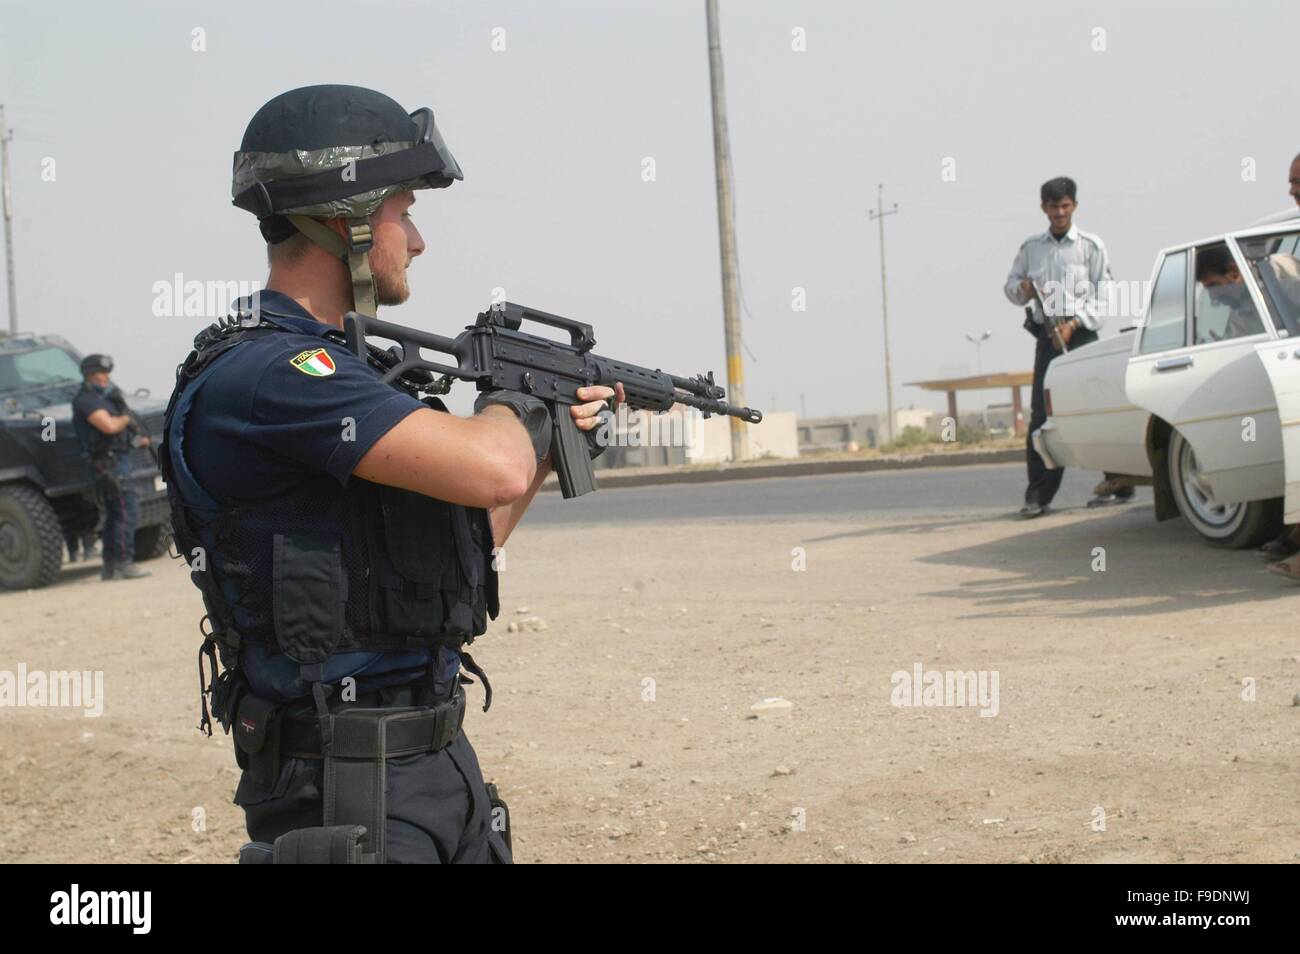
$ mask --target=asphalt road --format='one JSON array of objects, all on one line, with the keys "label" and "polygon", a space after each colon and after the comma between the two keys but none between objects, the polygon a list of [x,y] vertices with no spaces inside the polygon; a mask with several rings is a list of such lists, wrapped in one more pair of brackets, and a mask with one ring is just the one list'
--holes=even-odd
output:
[{"label": "asphalt road", "polygon": [[[622,520],[637,521],[720,519],[748,521],[758,518],[799,518],[830,521],[850,517],[909,517],[969,513],[1011,513],[1021,505],[1025,479],[1025,467],[1017,464],[933,468],[817,477],[753,479],[711,483],[657,485],[606,490],[565,501],[558,492],[540,494],[524,520],[529,525],[578,525]],[[1064,510],[1083,506],[1101,475],[1090,472],[1068,471],[1053,506]],[[1150,501],[1150,489],[1138,488],[1138,501]]]}]

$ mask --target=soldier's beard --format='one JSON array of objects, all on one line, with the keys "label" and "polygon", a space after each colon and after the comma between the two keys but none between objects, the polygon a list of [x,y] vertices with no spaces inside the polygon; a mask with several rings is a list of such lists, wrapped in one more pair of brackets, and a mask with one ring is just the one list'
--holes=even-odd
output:
[{"label": "soldier's beard", "polygon": [[377,305],[386,306],[400,305],[408,299],[410,292],[406,277],[406,263],[391,260],[376,248],[370,251],[370,266],[373,278]]}]

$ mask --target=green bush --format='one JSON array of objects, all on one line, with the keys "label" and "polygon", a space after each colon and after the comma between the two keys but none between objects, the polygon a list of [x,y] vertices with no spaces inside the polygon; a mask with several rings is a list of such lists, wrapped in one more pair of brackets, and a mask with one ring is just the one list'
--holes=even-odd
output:
[{"label": "green bush", "polygon": [[992,436],[991,432],[986,428],[982,426],[958,426],[956,433],[956,438],[958,443],[969,444],[981,443],[990,440]]},{"label": "green bush", "polygon": [[936,435],[932,434],[924,429],[910,424],[892,441],[880,446],[879,450],[886,453],[937,443],[941,439]]}]

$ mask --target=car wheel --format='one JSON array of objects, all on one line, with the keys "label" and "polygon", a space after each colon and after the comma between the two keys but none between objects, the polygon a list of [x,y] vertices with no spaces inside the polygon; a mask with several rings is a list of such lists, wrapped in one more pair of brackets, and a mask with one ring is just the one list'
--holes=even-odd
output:
[{"label": "car wheel", "polygon": [[134,539],[134,552],[136,560],[146,560],[156,558],[167,554],[171,538],[171,527],[169,522],[142,528],[136,531]]},{"label": "car wheel", "polygon": [[31,589],[49,585],[58,578],[63,559],[64,538],[57,514],[43,495],[30,487],[13,486],[0,489],[0,586],[9,589]]},{"label": "car wheel", "polygon": [[1256,546],[1278,535],[1282,528],[1282,503],[1281,498],[1219,505],[1212,502],[1193,449],[1178,431],[1172,431],[1167,456],[1170,486],[1179,510],[1185,521],[1204,539],[1213,545],[1231,549],[1242,549]]}]

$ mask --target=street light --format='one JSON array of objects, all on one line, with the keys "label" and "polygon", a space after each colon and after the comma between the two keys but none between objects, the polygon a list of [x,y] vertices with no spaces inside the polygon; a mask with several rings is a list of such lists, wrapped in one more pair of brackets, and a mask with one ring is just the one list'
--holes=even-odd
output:
[{"label": "street light", "polygon": [[[977,354],[977,375],[982,377],[982,371],[981,350],[983,342],[987,340],[991,337],[992,333],[991,329],[987,329],[977,336],[971,333],[965,333],[965,338],[976,346]],[[984,428],[988,428],[986,407],[982,403],[981,414],[981,418]]]},{"label": "street light", "polygon": [[982,343],[991,337],[993,332],[990,330],[986,330],[977,336],[971,333],[965,333],[966,339],[975,345],[977,350],[977,374],[982,376],[982,367],[980,354]]}]

